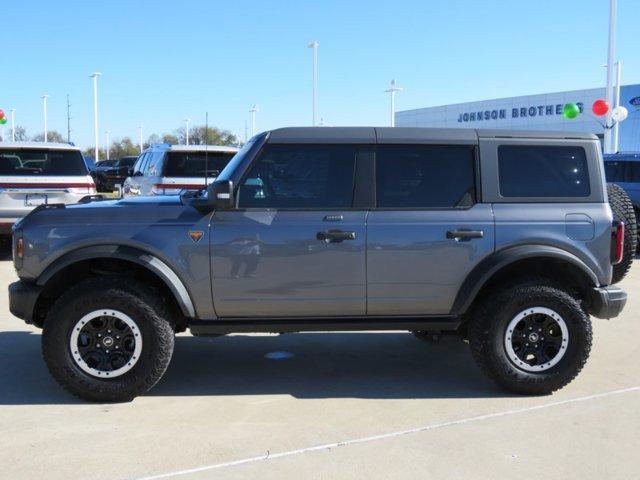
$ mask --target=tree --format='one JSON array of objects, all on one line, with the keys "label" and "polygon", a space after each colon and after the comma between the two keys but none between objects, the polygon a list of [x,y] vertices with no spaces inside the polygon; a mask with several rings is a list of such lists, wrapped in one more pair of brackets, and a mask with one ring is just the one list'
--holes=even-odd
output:
[{"label": "tree", "polygon": [[124,156],[136,156],[140,154],[139,148],[136,144],[135,145],[130,137],[124,137],[118,142],[112,142],[110,149],[110,158],[120,158]]},{"label": "tree", "polygon": [[[66,143],[66,139],[58,132],[53,130],[47,132],[47,141],[49,142],[62,143]],[[35,136],[31,139],[36,142],[44,142],[44,133],[41,133]]]},{"label": "tree", "polygon": [[162,137],[162,142],[165,143],[172,145],[176,145],[180,143],[178,136],[174,134],[169,134],[165,133]]},{"label": "tree", "polygon": [[[29,139],[25,128],[18,125],[15,129],[15,140],[18,141],[28,141]],[[9,131],[7,135],[7,139],[11,138],[11,132]]]},{"label": "tree", "polygon": [[[237,137],[227,130],[222,130],[216,127],[208,127],[208,131],[204,126],[194,126],[189,129],[189,143],[195,145],[201,145],[205,144],[205,138],[207,143],[211,145],[236,145],[240,142]],[[186,131],[184,127],[182,127],[176,130],[176,135],[180,144],[186,144]]]}]

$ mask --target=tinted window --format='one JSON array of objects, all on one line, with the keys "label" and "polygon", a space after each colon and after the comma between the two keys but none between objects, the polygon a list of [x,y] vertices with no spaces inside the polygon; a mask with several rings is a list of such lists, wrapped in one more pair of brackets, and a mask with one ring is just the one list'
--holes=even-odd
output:
[{"label": "tinted window", "polygon": [[169,152],[166,157],[164,169],[164,176],[173,177],[203,177],[205,173],[205,165],[210,176],[215,176],[217,177],[235,154],[234,152],[208,152],[206,156],[204,152]]},{"label": "tinted window", "polygon": [[128,167],[133,166],[137,159],[137,157],[124,157],[118,161],[118,166],[126,166]]},{"label": "tinted window", "polygon": [[475,200],[474,156],[473,148],[466,146],[407,145],[385,145],[377,147],[376,186],[378,207],[403,208],[445,208],[471,206]]},{"label": "tinted window", "polygon": [[145,175],[154,176],[160,176],[161,161],[164,155],[164,152],[154,152],[149,154],[149,160],[145,168],[144,173]]},{"label": "tinted window", "polygon": [[625,169],[627,162],[615,161],[608,161],[604,163],[605,167],[605,172],[607,181],[614,182],[625,182],[626,180]]},{"label": "tinted window", "polygon": [[590,192],[589,180],[586,157],[584,149],[579,147],[532,146],[516,145],[503,145],[498,148],[500,193],[505,197],[582,197],[589,196]]},{"label": "tinted window", "polygon": [[238,204],[240,208],[347,208],[352,205],[356,154],[355,147],[334,145],[297,145],[293,146],[277,145],[269,145],[251,169],[240,189]]},{"label": "tinted window", "polygon": [[76,151],[35,149],[0,149],[0,175],[7,176],[74,176],[87,174],[87,167],[81,153]]}]

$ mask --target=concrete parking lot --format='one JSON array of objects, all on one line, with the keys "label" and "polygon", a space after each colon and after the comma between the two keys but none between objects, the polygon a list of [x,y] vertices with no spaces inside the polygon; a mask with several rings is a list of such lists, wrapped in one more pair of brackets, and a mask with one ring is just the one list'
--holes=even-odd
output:
[{"label": "concrete parking lot", "polygon": [[[235,336],[207,339],[183,334],[178,337],[173,362],[161,383],[147,395],[127,404],[101,405],[83,403],[63,391],[49,375],[40,354],[40,333],[9,314],[6,294],[0,294],[0,478],[16,480],[38,478],[55,479],[226,478],[385,478],[488,479],[522,477],[568,479],[637,478],[640,467],[640,293],[640,266],[636,264],[623,284],[631,296],[624,315],[611,321],[594,320],[595,340],[590,360],[579,378],[560,392],[547,397],[522,397],[504,393],[486,379],[474,365],[466,344],[453,337],[429,345],[404,332]],[[15,276],[6,250],[0,262],[1,293]]]}]

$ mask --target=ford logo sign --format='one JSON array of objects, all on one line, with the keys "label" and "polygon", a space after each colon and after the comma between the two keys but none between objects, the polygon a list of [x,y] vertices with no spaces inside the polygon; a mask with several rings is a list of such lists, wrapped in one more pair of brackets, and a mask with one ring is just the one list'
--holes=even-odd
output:
[{"label": "ford logo sign", "polygon": [[638,97],[631,98],[629,101],[630,104],[634,106],[640,106],[640,96],[636,96]]}]

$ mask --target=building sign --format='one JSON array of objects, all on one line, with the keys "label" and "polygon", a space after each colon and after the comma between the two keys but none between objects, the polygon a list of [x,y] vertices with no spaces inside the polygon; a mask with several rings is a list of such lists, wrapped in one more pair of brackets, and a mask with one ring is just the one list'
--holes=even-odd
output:
[{"label": "building sign", "polygon": [[[553,104],[551,105],[541,105],[520,107],[516,107],[509,109],[499,109],[475,111],[460,113],[457,121],[458,123],[484,121],[489,120],[506,119],[508,114],[512,118],[526,118],[539,116],[562,115],[564,104]],[[581,114],[583,111],[583,102],[576,102]],[[637,100],[640,106],[640,97],[631,100]]]},{"label": "building sign", "polygon": [[636,107],[640,107],[640,96],[636,96],[638,97],[631,98],[629,101],[630,104]]}]

